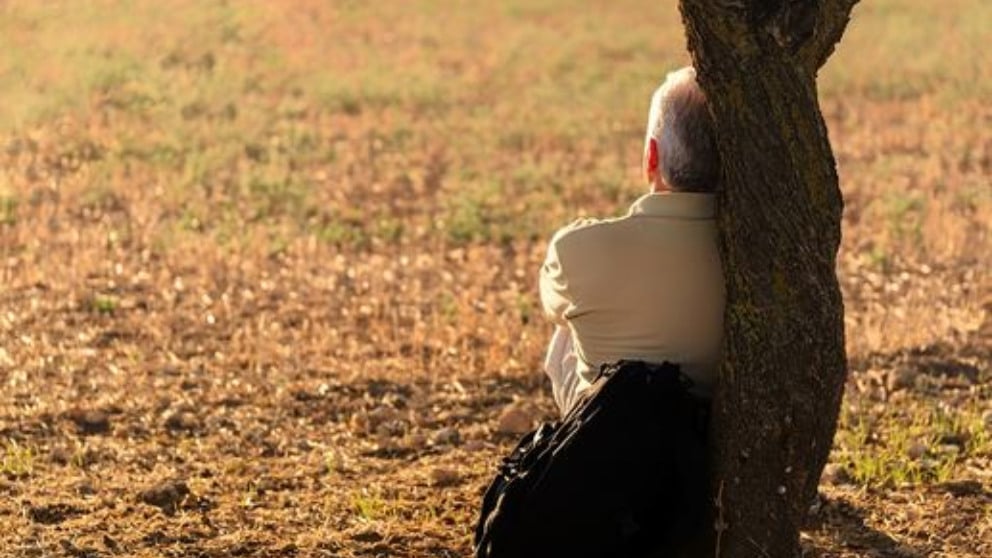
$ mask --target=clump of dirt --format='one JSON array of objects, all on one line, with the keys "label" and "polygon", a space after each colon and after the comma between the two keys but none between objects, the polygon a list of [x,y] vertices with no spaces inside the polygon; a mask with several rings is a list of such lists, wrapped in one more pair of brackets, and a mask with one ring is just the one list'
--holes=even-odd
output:
[{"label": "clump of dirt", "polygon": [[185,482],[174,480],[155,485],[141,491],[138,495],[138,500],[144,503],[158,508],[167,514],[174,514],[178,509],[183,500],[190,495],[190,490]]}]

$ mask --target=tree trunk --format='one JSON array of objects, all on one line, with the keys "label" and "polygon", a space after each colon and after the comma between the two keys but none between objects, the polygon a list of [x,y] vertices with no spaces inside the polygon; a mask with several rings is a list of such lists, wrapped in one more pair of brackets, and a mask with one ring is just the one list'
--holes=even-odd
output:
[{"label": "tree trunk", "polygon": [[815,77],[842,35],[855,0],[679,0],[688,40],[701,87],[707,92],[716,126],[725,179],[719,199],[720,240],[727,287],[725,355],[715,400],[712,444],[717,556],[786,558],[799,555],[798,532],[816,495],[819,478],[831,448],[846,375],[843,305],[835,271],[843,205],[832,152],[818,104]]}]

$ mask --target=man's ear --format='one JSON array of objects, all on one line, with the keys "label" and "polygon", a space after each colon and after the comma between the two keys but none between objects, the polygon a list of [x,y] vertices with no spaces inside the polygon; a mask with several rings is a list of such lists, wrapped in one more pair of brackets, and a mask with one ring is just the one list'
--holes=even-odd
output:
[{"label": "man's ear", "polygon": [[646,179],[649,183],[654,184],[658,175],[659,169],[659,148],[657,140],[654,137],[650,138],[645,148],[643,163],[644,170]]}]

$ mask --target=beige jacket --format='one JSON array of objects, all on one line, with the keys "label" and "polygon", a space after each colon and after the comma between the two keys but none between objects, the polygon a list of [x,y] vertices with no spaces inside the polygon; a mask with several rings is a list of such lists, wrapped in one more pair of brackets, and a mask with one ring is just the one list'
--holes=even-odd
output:
[{"label": "beige jacket", "polygon": [[582,219],[558,231],[551,240],[540,274],[540,294],[544,311],[551,321],[570,330],[576,359],[576,372],[580,377],[579,391],[594,379],[600,365],[623,359],[680,363],[685,373],[696,381],[700,391],[710,391],[719,362],[723,328],[724,284],[716,239],[713,195],[689,193],[651,193],[638,199],[625,217],[602,220]]}]

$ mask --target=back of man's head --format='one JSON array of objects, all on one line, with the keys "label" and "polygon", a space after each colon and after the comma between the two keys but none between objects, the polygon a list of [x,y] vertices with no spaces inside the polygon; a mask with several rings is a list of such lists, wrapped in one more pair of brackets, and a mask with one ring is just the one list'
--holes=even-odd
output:
[{"label": "back of man's head", "polygon": [[720,160],[716,145],[713,122],[709,112],[705,94],[697,84],[695,70],[691,67],[684,67],[667,75],[666,79],[653,95],[649,114],[645,144],[645,167],[650,181],[657,185],[660,178],[672,191],[685,192],[714,192],[720,180]]}]

